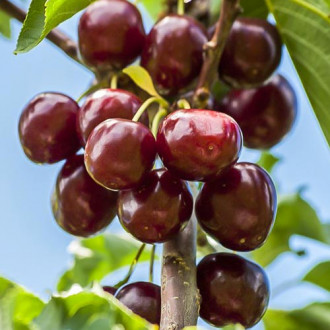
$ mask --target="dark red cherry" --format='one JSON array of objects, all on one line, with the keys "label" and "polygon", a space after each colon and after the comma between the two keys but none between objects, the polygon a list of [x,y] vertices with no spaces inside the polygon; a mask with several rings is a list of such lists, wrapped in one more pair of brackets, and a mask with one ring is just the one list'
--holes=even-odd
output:
[{"label": "dark red cherry", "polygon": [[199,23],[191,17],[175,15],[174,14],[165,17],[157,23],[152,29],[146,39],[146,43],[141,58],[141,65],[147,69],[151,76],[159,92],[164,95],[175,95],[188,86],[199,74],[203,61],[203,46],[207,41],[207,37],[206,32],[200,23]]},{"label": "dark red cherry", "polygon": [[122,303],[136,314],[145,319],[149,322],[153,324],[160,324],[161,304],[161,290],[159,286],[152,283],[144,282],[136,282],[127,285],[121,288],[117,293],[115,297]]},{"label": "dark red cherry", "polygon": [[19,136],[24,151],[27,157],[32,161],[36,163],[47,163],[51,164],[67,158],[79,150],[80,146],[79,140],[75,129],[76,123],[77,112],[79,108],[78,104],[71,98],[63,94],[50,92],[38,95],[27,104],[22,113],[19,122]]},{"label": "dark red cherry", "polygon": [[267,308],[269,300],[269,284],[267,276],[260,266],[245,259],[237,255],[226,253],[218,253],[205,256],[197,266],[197,283],[202,299],[200,311],[200,315],[204,320],[217,327],[223,327],[230,324],[240,324],[247,328],[251,327],[260,321]]},{"label": "dark red cherry", "polygon": [[141,16],[137,8],[132,4],[125,0],[100,0],[91,4],[83,14],[80,19],[78,32],[79,36],[79,47],[80,53],[85,63],[90,66],[102,71],[114,69],[121,69],[134,61],[141,53],[144,45],[145,37],[145,33]]},{"label": "dark red cherry", "polygon": [[[86,144],[88,137],[91,132],[97,125],[106,120],[112,118],[132,119],[134,115],[140,107],[142,103],[142,101],[132,93],[123,90],[115,89],[101,89],[88,97],[78,112],[77,129],[81,140],[84,146]],[[148,128],[149,124],[148,115],[145,111],[140,119]]]},{"label": "dark red cherry", "polygon": [[206,181],[212,179],[216,176],[226,167],[236,162],[239,156],[242,144],[241,132],[239,127],[235,121],[230,117],[224,114],[218,112],[207,110],[202,110],[191,109],[187,110],[177,110],[166,117],[159,128],[157,136],[157,146],[159,154],[165,166],[174,174],[184,180],[201,181]]},{"label": "dark red cherry", "polygon": [[275,26],[263,19],[251,18],[245,18],[241,17],[236,20],[231,31],[222,56],[219,67],[219,72],[220,78],[233,87],[240,88],[254,87],[261,84],[270,77],[278,66],[281,60],[282,44],[281,38]]},{"label": "dark red cherry", "polygon": [[297,101],[295,93],[288,81],[280,75],[276,75],[266,85],[254,89],[232,90],[222,101],[219,107],[220,111],[226,113],[234,118],[238,123],[243,133],[244,141],[244,145],[250,148],[263,149],[268,149],[279,143],[290,130],[295,120],[297,111]]},{"label": "dark red cherry", "polygon": [[265,241],[272,227],[274,221],[277,205],[275,187],[270,177],[262,168],[255,164],[247,163],[237,163],[223,172],[217,179],[206,183],[201,190],[196,201],[195,209],[197,218],[202,228],[215,239],[221,243],[226,248],[239,251],[251,251],[261,246]]},{"label": "dark red cherry", "polygon": [[118,289],[111,286],[103,286],[103,290],[108,293],[112,295],[116,295],[114,294],[116,293]]},{"label": "dark red cherry", "polygon": [[133,190],[121,191],[119,195],[118,204],[118,216],[123,227],[136,238],[142,242],[151,243],[158,243],[166,241],[172,238],[181,230],[185,227],[191,216],[193,207],[193,199],[184,182],[174,176],[167,170],[162,169],[152,171],[144,180],[141,185]]},{"label": "dark red cherry", "polygon": [[83,155],[75,155],[68,159],[58,175],[52,201],[52,207],[54,216],[59,226],[67,232],[73,235],[86,237],[95,234],[110,224],[116,214],[117,193],[105,189],[93,181],[88,174],[85,168]]},{"label": "dark red cherry", "polygon": [[108,119],[100,124],[93,130],[88,139],[85,149],[85,162],[87,171],[95,181],[106,188],[115,190],[130,189],[136,187],[153,167],[156,155],[156,145],[154,137],[148,128],[142,124],[124,119]]}]

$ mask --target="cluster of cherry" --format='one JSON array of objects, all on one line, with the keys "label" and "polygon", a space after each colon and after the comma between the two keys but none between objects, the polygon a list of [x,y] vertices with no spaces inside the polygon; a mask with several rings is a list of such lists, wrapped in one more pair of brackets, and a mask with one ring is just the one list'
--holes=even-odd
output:
[{"label": "cluster of cherry", "polygon": [[[146,243],[160,243],[170,240],[187,225],[193,211],[193,198],[184,180],[204,182],[195,203],[195,212],[201,228],[226,248],[237,251],[250,251],[262,246],[272,227],[276,211],[276,190],[269,175],[257,165],[245,162],[237,163],[243,143],[248,147],[262,149],[271,147],[279,142],[291,128],[296,114],[295,94],[286,79],[279,75],[272,76],[281,59],[281,40],[276,28],[265,20],[241,17],[235,21],[219,65],[219,76],[232,90],[221,100],[211,100],[208,109],[178,109],[167,115],[153,134],[149,128],[149,120],[145,104],[134,94],[119,88],[101,89],[89,96],[81,107],[68,96],[57,93],[43,93],[31,100],[23,111],[19,123],[19,135],[25,153],[33,162],[50,164],[67,159],[57,178],[52,201],[53,213],[58,224],[68,233],[78,236],[89,236],[105,228],[117,214],[123,227],[137,239]],[[141,64],[149,73],[159,93],[172,102],[193,89],[203,63],[203,47],[213,29],[208,30],[192,17],[172,14],[160,19],[146,36],[140,13],[134,5],[125,0],[100,0],[90,5],[81,17],[79,25],[79,49],[83,61],[94,70],[102,74],[121,70],[141,56]],[[219,253],[207,256],[199,263],[197,277],[202,300],[200,316],[217,327],[236,322],[250,328],[260,320],[268,305],[269,289],[267,277],[259,266],[234,254]],[[160,323],[160,287],[151,283],[130,283],[118,291],[115,296],[135,312],[153,323]],[[157,154],[165,167],[160,169],[153,169]],[[81,147],[85,148],[84,155],[76,154]],[[110,287],[104,288],[113,294],[116,290]]]}]

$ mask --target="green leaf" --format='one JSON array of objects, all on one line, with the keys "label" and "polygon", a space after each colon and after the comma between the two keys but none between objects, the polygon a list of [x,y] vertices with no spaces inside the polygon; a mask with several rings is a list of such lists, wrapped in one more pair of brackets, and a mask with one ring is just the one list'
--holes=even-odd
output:
[{"label": "green leaf", "polygon": [[269,13],[265,0],[241,0],[240,4],[243,9],[242,17],[243,16],[254,17],[266,19]]},{"label": "green leaf", "polygon": [[278,209],[274,227],[265,244],[259,249],[252,252],[254,259],[263,266],[265,266],[272,262],[278,255],[284,252],[291,251],[289,244],[289,241],[292,235],[299,235],[317,240],[322,242],[326,242],[326,237],[321,223],[315,210],[298,194],[294,194],[290,195],[279,197]]},{"label": "green leaf", "polygon": [[330,330],[330,303],[316,303],[306,307],[302,309],[290,311],[274,310],[268,310],[265,315],[263,319],[266,330],[298,330],[309,330],[313,329],[322,330]]},{"label": "green leaf", "polygon": [[307,281],[319,286],[329,291],[330,291],[330,261],[327,261],[320,263],[313,268],[303,279],[303,281]]},{"label": "green leaf", "polygon": [[330,113],[329,109],[330,89],[330,30],[329,1],[322,0],[266,0],[269,9],[275,17],[277,24],[307,94],[328,143],[330,143]]},{"label": "green leaf", "polygon": [[123,73],[127,74],[135,83],[136,85],[148,93],[149,95],[157,97],[161,99],[163,98],[159,95],[154,86],[152,79],[147,70],[140,66],[129,66],[123,70]]},{"label": "green leaf", "polygon": [[26,330],[30,329],[29,325],[33,319],[39,315],[45,304],[37,297],[30,293],[26,291],[21,287],[14,283],[0,276],[0,330],[24,329]]},{"label": "green leaf", "polygon": [[7,14],[1,11],[0,12],[0,34],[9,39],[11,37],[11,33],[10,18]]},{"label": "green leaf", "polygon": [[262,153],[259,160],[258,160],[257,164],[263,168],[269,173],[271,173],[274,167],[280,160],[280,159],[269,152],[267,151],[263,152]]},{"label": "green leaf", "polygon": [[70,329],[71,330],[100,330],[119,329],[145,330],[154,328],[149,323],[133,313],[112,296],[104,292],[99,287],[90,291],[83,291],[71,294],[70,292],[57,296],[53,296],[40,315],[34,321],[34,325],[36,329],[41,330],[47,329],[56,330]]},{"label": "green leaf", "polygon": [[159,15],[165,8],[165,1],[146,0],[139,0],[139,4],[140,2],[144,7],[148,13],[154,21],[157,21],[159,17]]},{"label": "green leaf", "polygon": [[15,54],[28,52],[40,43],[47,35],[51,30],[89,5],[94,0],[73,0],[69,1],[65,0],[32,0],[25,20],[18,39]]},{"label": "green leaf", "polygon": [[[74,284],[78,284],[84,287],[88,286],[94,281],[99,281],[111,272],[126,266],[130,265],[136,254],[140,244],[129,238],[124,238],[106,233],[95,237],[74,241],[71,245],[71,249],[74,255],[74,262],[72,268],[66,271],[61,277],[57,285],[58,292],[67,290]],[[139,261],[146,261],[150,259],[150,250],[145,249],[140,258]]]}]

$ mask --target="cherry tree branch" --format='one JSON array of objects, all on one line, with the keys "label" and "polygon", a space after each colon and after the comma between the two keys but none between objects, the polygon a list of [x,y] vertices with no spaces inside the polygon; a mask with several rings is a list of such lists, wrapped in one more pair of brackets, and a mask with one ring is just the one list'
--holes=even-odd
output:
[{"label": "cherry tree branch", "polygon": [[[75,42],[60,30],[56,28],[49,33],[46,38],[55,45],[59,48],[71,58],[80,64],[85,65],[78,59],[78,48]],[[23,24],[26,16],[26,12],[14,4],[7,0],[0,0],[0,10],[4,12],[9,16],[14,18]]]},{"label": "cherry tree branch", "polygon": [[236,18],[241,11],[239,0],[223,0],[221,6],[221,10],[219,19],[216,25],[214,34],[211,40],[205,44],[204,52],[205,58],[194,95],[194,102],[199,108],[203,108],[209,99],[211,87],[217,78],[218,66],[222,54],[232,26]]}]

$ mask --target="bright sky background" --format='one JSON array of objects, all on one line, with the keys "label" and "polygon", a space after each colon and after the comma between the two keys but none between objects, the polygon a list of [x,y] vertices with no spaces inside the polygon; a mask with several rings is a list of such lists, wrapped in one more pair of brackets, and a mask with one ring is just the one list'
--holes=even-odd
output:
[{"label": "bright sky background", "polygon": [[[0,70],[1,74],[0,85],[0,130],[1,134],[0,145],[1,154],[0,171],[0,194],[1,216],[0,245],[0,273],[46,298],[49,291],[54,289],[58,277],[68,266],[70,259],[66,249],[72,238],[58,227],[52,216],[50,206],[50,195],[58,172],[62,164],[50,166],[39,166],[32,163],[25,157],[19,143],[17,130],[18,120],[23,107],[34,95],[44,91],[56,91],[65,93],[76,99],[92,81],[91,73],[69,59],[48,42],[44,42],[28,54],[14,56],[13,52],[20,24],[12,22],[13,40],[9,41],[0,37]],[[274,176],[279,183],[280,192],[287,193],[293,192],[302,186],[306,187],[304,195],[318,211],[322,221],[330,221],[330,153],[327,145],[286,52],[285,52],[280,70],[294,86],[299,99],[299,114],[293,132],[278,146],[271,151],[283,160],[274,172]],[[290,279],[298,278],[317,262],[330,258],[330,249],[322,245],[306,239],[294,238],[291,243],[295,249],[307,248],[308,256],[301,258],[291,255],[286,256],[267,269],[273,287]],[[330,300],[329,294],[308,284],[301,284],[272,300],[272,307],[292,308],[304,306],[306,303],[317,300]],[[77,16],[61,27],[76,39]],[[245,150],[241,159],[253,161],[258,158],[258,153]],[[134,279],[147,280],[143,267],[135,274]],[[118,230],[118,223],[109,229]]]}]

